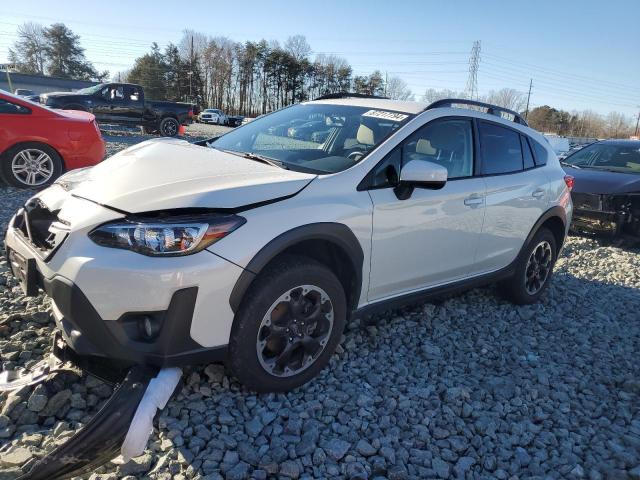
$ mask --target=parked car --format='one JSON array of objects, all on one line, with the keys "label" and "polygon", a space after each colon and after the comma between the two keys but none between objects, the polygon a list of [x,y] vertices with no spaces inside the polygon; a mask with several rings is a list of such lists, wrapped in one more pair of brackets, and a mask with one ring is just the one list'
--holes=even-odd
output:
[{"label": "parked car", "polygon": [[229,116],[227,125],[230,127],[237,127],[242,125],[245,121],[245,117],[237,115],[238,116]]},{"label": "parked car", "polygon": [[32,91],[33,90],[25,89],[20,89],[20,88],[14,90],[14,94],[28,99],[35,102],[39,102],[39,95]]},{"label": "parked car", "polygon": [[0,169],[0,177],[8,184],[18,187],[40,187],[50,184],[64,172],[73,169],[95,165],[103,159],[105,152],[105,145],[93,115],[87,112],[65,111],[54,111],[8,92],[0,91]]},{"label": "parked car", "polygon": [[193,105],[186,103],[145,100],[144,90],[141,86],[133,84],[117,83],[108,83],[90,87],[74,92],[47,93],[40,96],[40,102],[52,108],[93,112],[98,122],[123,125],[142,126],[146,133],[158,133],[163,136],[171,137],[178,135],[180,126],[191,124],[193,117]]},{"label": "parked car", "polygon": [[576,179],[572,194],[575,211],[573,219],[572,228],[579,231],[615,236],[627,234],[640,238],[640,141],[624,140],[607,140],[594,143],[575,152],[564,159],[562,163],[566,171]]},{"label": "parked car", "polygon": [[308,122],[299,125],[288,128],[287,133],[288,137],[304,140],[311,141],[314,136],[317,138],[319,133],[323,133],[328,131],[327,127],[324,120],[316,120]]},{"label": "parked car", "polygon": [[[571,218],[570,181],[547,142],[515,112],[469,100],[448,100],[426,105],[375,98],[334,96],[281,109],[198,146],[179,140],[151,140],[125,150],[94,167],[64,175],[55,186],[36,195],[11,219],[5,240],[12,266],[27,293],[42,287],[53,300],[53,315],[67,343],[80,355],[91,355],[129,364],[172,366],[225,360],[231,372],[247,386],[258,391],[286,391],[309,381],[326,365],[337,346],[348,318],[426,299],[442,293],[499,281],[506,296],[519,305],[536,302],[547,288]],[[341,118],[322,147],[270,133],[274,127],[319,117]],[[54,246],[44,241],[52,221],[65,225],[65,233]],[[513,116],[513,122],[501,117],[502,112]]]},{"label": "parked car", "polygon": [[220,125],[228,125],[229,119],[223,111],[219,109],[204,109],[198,116],[198,121],[201,123],[208,123]]},{"label": "parked car", "polygon": [[294,119],[281,124],[270,125],[268,128],[268,132],[270,135],[283,136],[288,136],[289,129],[309,122],[307,119]]}]

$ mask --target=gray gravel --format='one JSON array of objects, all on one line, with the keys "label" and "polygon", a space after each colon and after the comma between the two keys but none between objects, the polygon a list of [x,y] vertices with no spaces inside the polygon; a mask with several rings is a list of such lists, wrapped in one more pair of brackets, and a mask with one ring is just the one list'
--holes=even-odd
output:
[{"label": "gray gravel", "polygon": [[[572,236],[557,266],[555,280],[541,304],[517,308],[499,298],[492,288],[477,289],[462,295],[377,316],[373,326],[352,320],[329,367],[309,384],[289,394],[257,395],[246,391],[218,365],[191,368],[185,374],[185,386],[161,414],[148,452],[125,465],[117,459],[92,475],[91,479],[138,478],[168,479],[323,478],[481,478],[516,479],[531,478],[640,479],[640,250]],[[98,380],[64,374],[43,385],[0,397],[0,479],[9,478],[44,452],[64,441],[105,402],[112,390]],[[0,352],[2,367],[29,366],[46,354],[52,327],[49,304],[45,296],[25,299],[8,273],[6,260],[0,256]],[[10,216],[30,194],[0,187],[0,231]],[[109,152],[114,151],[145,135],[109,134]]]}]

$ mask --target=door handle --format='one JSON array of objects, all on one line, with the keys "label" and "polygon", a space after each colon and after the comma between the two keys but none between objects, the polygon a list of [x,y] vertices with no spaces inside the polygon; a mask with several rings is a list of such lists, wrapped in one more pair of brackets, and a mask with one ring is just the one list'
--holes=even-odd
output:
[{"label": "door handle", "polygon": [[482,205],[484,202],[484,197],[481,195],[477,194],[473,194],[468,197],[464,199],[464,204],[467,206],[473,206],[471,207]]},{"label": "door handle", "polygon": [[546,193],[544,189],[540,188],[538,188],[532,192],[532,196],[535,198],[542,198],[545,194]]}]

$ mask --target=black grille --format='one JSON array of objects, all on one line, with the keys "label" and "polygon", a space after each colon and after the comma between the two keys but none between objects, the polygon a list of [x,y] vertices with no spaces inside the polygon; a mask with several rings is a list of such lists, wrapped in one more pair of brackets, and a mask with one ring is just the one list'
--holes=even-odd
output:
[{"label": "black grille", "polygon": [[602,210],[601,195],[597,194],[582,193],[572,192],[572,199],[574,207],[578,209],[595,210]]}]

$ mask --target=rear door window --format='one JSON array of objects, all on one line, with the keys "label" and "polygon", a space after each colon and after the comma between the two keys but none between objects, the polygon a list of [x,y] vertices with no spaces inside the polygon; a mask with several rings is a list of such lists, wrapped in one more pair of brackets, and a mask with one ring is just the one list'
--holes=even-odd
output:
[{"label": "rear door window", "polygon": [[480,144],[482,152],[482,173],[485,175],[492,175],[517,172],[523,170],[523,156],[519,133],[511,129],[487,122],[479,122],[479,130]]}]

